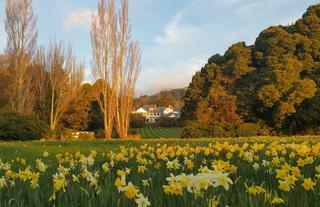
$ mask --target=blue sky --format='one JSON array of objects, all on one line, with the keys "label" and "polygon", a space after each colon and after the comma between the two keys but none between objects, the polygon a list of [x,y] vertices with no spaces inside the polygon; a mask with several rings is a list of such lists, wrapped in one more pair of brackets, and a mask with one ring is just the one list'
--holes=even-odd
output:
[{"label": "blue sky", "polygon": [[[133,37],[139,41],[142,53],[142,71],[137,86],[137,95],[153,93],[163,89],[182,87],[188,86],[195,71],[199,70],[211,55],[218,53],[222,53],[232,44],[243,40],[248,44],[252,44],[257,35],[264,29],[272,25],[286,25],[294,22],[301,17],[308,6],[320,2],[317,0],[130,0],[130,19],[133,29]],[[90,67],[91,49],[89,27],[91,16],[96,9],[98,0],[34,0],[34,7],[38,16],[39,44],[47,45],[52,40],[60,40],[66,43],[71,43],[77,56],[86,60],[86,82],[92,80]],[[4,17],[5,0],[0,0],[0,52],[5,49],[6,36],[3,23]]]}]

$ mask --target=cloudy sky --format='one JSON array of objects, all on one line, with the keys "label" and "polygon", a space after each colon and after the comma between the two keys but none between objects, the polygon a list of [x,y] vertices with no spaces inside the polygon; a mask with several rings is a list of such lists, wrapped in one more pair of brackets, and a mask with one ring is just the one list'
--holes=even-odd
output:
[{"label": "cloudy sky", "polygon": [[[163,89],[184,87],[188,85],[195,71],[199,70],[211,55],[224,52],[230,45],[239,41],[244,41],[251,45],[261,30],[273,25],[285,25],[295,22],[304,12],[309,5],[319,3],[319,0],[130,0],[130,20],[132,24],[134,38],[139,41],[142,52],[142,72],[137,87],[137,94],[150,94]],[[85,59],[87,64],[85,81],[89,82],[93,79],[90,74],[90,67],[91,49],[89,27],[92,14],[96,9],[98,0],[34,0],[34,7],[38,15],[39,44],[47,45],[52,40],[58,40],[72,44],[77,55]],[[3,22],[4,18],[5,0],[0,0],[0,52],[4,51],[6,39]]]}]

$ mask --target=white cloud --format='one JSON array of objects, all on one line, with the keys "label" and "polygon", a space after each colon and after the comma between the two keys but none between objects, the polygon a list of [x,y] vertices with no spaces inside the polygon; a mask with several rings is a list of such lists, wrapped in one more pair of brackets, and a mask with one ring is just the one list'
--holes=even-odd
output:
[{"label": "white cloud", "polygon": [[[190,52],[190,48],[195,48],[198,46],[198,42],[196,41],[204,37],[206,28],[198,27],[183,23],[183,19],[184,15],[182,11],[179,11],[174,17],[165,27],[163,30],[163,35],[154,37],[153,41],[153,45],[147,48],[143,52],[143,60],[156,60],[159,62],[166,62],[172,60],[176,61],[176,60],[188,58],[198,55],[195,51]],[[189,55],[192,54],[192,56]]]},{"label": "white cloud", "polygon": [[81,10],[74,11],[69,13],[68,17],[63,21],[63,26],[65,30],[67,30],[74,27],[90,27],[92,16],[94,12],[92,10],[88,9],[79,9]]},{"label": "white cloud", "polygon": [[[215,53],[218,52],[218,48],[225,48],[225,45],[229,46],[231,44],[241,40],[241,37],[248,32],[244,29],[239,30],[235,33],[222,33],[221,29],[215,25],[201,24],[192,24],[188,23],[187,18],[192,18],[194,14],[187,8],[191,5],[187,5],[174,16],[170,22],[163,28],[163,34],[154,37],[153,44],[147,48],[143,48],[142,53],[142,62],[145,63],[143,69],[141,76],[138,83],[137,94],[151,94],[166,88],[176,88],[188,86],[195,72],[201,69],[202,66],[206,63],[208,58]],[[227,2],[231,4],[231,0]]]},{"label": "white cloud", "polygon": [[173,19],[163,28],[163,35],[154,37],[153,44],[149,47],[142,51],[143,62],[147,62],[151,63],[144,67],[137,87],[137,95],[144,94],[151,94],[159,91],[163,89],[184,87],[188,85],[196,70],[200,69],[207,59],[206,54],[204,55],[191,49],[198,47],[199,42],[196,42],[205,35],[204,28],[198,27],[183,23],[184,14],[182,10],[173,17]]},{"label": "white cloud", "polygon": [[[182,27],[179,25],[181,20],[183,16],[182,12],[179,12],[174,18],[166,27],[164,36],[158,36],[154,38],[155,43],[160,45],[169,44],[176,42],[181,40],[181,35],[184,33],[182,32],[187,32],[192,30],[192,28],[184,27]],[[184,30],[186,31],[181,31]]]},{"label": "white cloud", "polygon": [[143,82],[139,82],[137,89],[137,95],[148,94],[152,94],[158,92],[163,89],[167,89],[184,87],[188,86],[189,82],[196,71],[200,70],[201,66],[203,66],[205,62],[204,63],[205,58],[200,56],[184,60],[181,60],[167,64],[163,64],[159,63],[155,64],[152,68],[146,68],[141,75],[140,80],[143,80]]}]

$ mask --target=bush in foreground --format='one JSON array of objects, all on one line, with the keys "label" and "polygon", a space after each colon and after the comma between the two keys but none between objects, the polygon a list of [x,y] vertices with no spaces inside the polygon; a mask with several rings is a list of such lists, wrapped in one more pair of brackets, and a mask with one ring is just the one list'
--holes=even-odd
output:
[{"label": "bush in foreground", "polygon": [[40,120],[33,116],[19,114],[19,113],[10,112],[8,113],[1,113],[0,116],[0,140],[19,140],[23,141],[32,140],[38,140],[50,134],[50,130],[48,125],[44,122]]}]

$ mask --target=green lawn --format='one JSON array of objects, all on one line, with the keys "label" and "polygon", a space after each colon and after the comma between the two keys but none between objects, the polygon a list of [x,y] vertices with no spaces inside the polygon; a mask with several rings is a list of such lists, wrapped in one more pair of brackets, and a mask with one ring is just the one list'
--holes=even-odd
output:
[{"label": "green lawn", "polygon": [[143,138],[180,138],[183,130],[183,128],[172,127],[172,128],[159,127],[155,127],[147,126],[149,127],[140,128],[136,130],[141,134],[142,139]]},{"label": "green lawn", "polygon": [[[158,143],[165,144],[182,144],[182,145],[187,143],[191,145],[206,145],[213,142],[224,142],[226,141],[231,143],[234,142],[263,142],[266,140],[262,137],[233,138],[199,138],[195,139],[167,138],[164,137],[160,138],[155,138],[135,140],[121,140],[117,139],[109,140],[80,141],[34,141],[22,142],[18,141],[6,142],[0,142],[0,160],[7,161],[11,159],[15,159],[17,156],[26,158],[30,160],[34,160],[37,158],[41,157],[43,152],[46,151],[50,154],[56,154],[60,152],[68,152],[73,153],[79,151],[83,153],[87,153],[93,150],[100,152],[117,151],[120,146],[129,146],[136,147],[146,143],[150,145],[155,145]],[[266,141],[267,140],[295,141],[301,142],[301,140],[318,142],[320,140],[320,136],[293,136],[291,137],[267,137]],[[151,129],[139,129],[145,131],[156,131]]]}]

